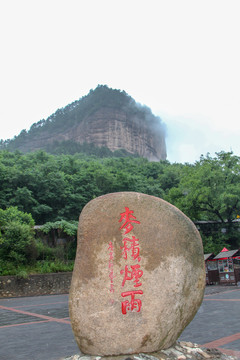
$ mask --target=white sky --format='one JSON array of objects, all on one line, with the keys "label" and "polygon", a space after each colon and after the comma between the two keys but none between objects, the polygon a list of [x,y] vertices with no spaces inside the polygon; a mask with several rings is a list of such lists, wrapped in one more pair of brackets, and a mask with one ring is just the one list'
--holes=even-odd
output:
[{"label": "white sky", "polygon": [[0,68],[0,138],[4,139],[11,138],[23,129],[29,129],[31,124],[49,116],[58,109],[85,95],[99,84],[106,84],[110,87],[124,90],[138,102],[149,106],[155,115],[159,115],[168,128],[167,143],[168,160],[172,162],[195,162],[203,154],[231,150],[240,157],[240,41],[239,0],[183,0],[179,1],[163,0],[39,0],[0,0],[0,31],[1,45]]}]

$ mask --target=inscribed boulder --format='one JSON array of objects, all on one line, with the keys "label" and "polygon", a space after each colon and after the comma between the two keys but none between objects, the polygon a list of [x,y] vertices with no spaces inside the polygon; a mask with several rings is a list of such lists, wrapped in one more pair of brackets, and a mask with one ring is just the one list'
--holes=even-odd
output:
[{"label": "inscribed boulder", "polygon": [[193,223],[180,210],[163,200],[149,195],[131,192],[123,192],[105,195],[90,201],[82,211],[79,222],[77,251],[70,293],[69,305],[72,328],[79,347],[83,353],[95,355],[113,355],[152,352],[168,348],[173,345],[181,333],[195,315],[202,301],[205,284],[205,274],[202,242],[198,231]]}]

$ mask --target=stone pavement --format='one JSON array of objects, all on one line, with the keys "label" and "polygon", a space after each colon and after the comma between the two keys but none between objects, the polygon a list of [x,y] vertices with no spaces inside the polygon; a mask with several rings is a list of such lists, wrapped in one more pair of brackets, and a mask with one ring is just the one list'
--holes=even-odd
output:
[{"label": "stone pavement", "polygon": [[[0,360],[55,360],[76,354],[80,354],[72,333],[68,312],[68,295],[52,295],[50,296],[26,297],[6,299],[0,299]],[[217,286],[207,286],[203,303],[194,319],[184,331],[179,340],[190,341],[211,348],[219,348],[223,352],[230,355],[234,355],[240,358],[240,288],[233,286],[229,287]]]},{"label": "stone pavement", "polygon": [[218,348],[223,352],[230,355],[234,355],[240,357],[240,288],[233,286],[207,286],[205,292],[204,300],[197,314],[193,320],[183,332],[179,339],[182,340],[195,342],[204,346],[205,347]]}]

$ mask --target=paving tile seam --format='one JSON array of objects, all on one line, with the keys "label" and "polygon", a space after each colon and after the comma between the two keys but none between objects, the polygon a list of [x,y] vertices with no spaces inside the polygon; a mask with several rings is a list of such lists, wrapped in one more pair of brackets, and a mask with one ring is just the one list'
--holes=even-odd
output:
[{"label": "paving tile seam", "polygon": [[61,302],[57,302],[49,303],[40,304],[28,305],[15,306],[13,307],[17,309],[19,308],[30,307],[45,306],[52,305],[63,304],[67,304],[68,302],[69,301],[65,301]]},{"label": "paving tile seam", "polygon": [[222,346],[235,341],[240,340],[240,333],[238,333],[225,337],[212,341],[203,345],[205,347],[216,347]]},{"label": "paving tile seam", "polygon": [[71,324],[71,322],[63,319],[55,318],[48,316],[35,313],[30,312],[17,309],[4,306],[0,305],[0,309],[6,310],[23,314],[35,317],[41,318],[47,320],[53,321],[61,323]]},{"label": "paving tile seam", "polygon": [[0,329],[4,328],[15,327],[25,325],[39,324],[44,323],[51,322],[51,320],[44,320],[40,321],[28,322],[23,323],[15,324],[4,325],[0,326]]},{"label": "paving tile seam", "polygon": [[240,358],[240,351],[229,349],[221,348],[217,348],[218,350],[227,355],[234,356],[238,358],[239,360]]}]

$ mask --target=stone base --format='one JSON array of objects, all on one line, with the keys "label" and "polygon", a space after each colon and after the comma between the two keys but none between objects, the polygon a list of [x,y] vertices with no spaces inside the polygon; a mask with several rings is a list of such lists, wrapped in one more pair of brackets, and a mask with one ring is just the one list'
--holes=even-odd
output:
[{"label": "stone base", "polygon": [[84,354],[63,358],[58,360],[188,360],[186,359],[195,360],[204,360],[208,359],[215,360],[213,359],[226,360],[237,360],[238,357],[226,355],[217,349],[213,349],[203,348],[196,344],[189,342],[180,341],[176,343],[173,347],[163,350],[149,354],[142,353],[138,354],[125,355],[113,356],[105,356],[107,357],[84,355]]}]

